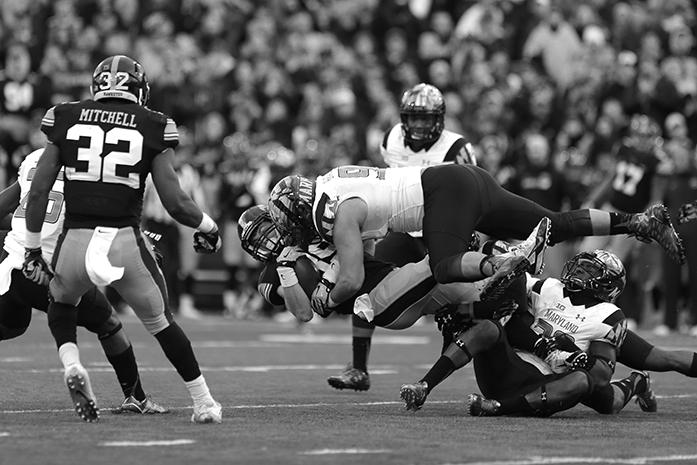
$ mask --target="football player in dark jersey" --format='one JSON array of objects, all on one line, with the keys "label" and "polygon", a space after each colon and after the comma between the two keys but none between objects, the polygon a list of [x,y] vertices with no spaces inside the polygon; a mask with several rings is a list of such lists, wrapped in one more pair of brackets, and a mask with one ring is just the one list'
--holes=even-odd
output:
[{"label": "football player in dark jersey", "polygon": [[[662,173],[667,173],[671,165],[668,155],[663,151],[659,125],[647,115],[637,114],[631,118],[627,136],[616,147],[614,168],[606,180],[591,194],[587,204],[605,210],[631,214],[640,212],[660,197],[655,178]],[[606,249],[612,251],[624,262],[628,273],[627,292],[622,296],[623,307],[629,309],[625,316],[633,322],[640,316],[643,303],[637,296],[641,295],[646,276],[635,277],[632,270],[638,244],[621,236],[598,236],[585,238],[579,246],[580,250]]]},{"label": "football player in dark jersey", "polygon": [[[0,340],[9,340],[24,334],[32,318],[32,307],[46,313],[49,305],[48,287],[33,283],[20,272],[24,254],[25,222],[25,210],[20,201],[27,193],[39,158],[43,150],[39,149],[29,154],[21,164],[17,181],[0,193],[0,218],[14,211],[10,230],[5,238],[0,258],[0,331]],[[113,367],[124,395],[124,400],[114,413],[130,412],[144,414],[168,413],[167,409],[156,403],[144,392],[132,346],[116,313],[105,296],[94,286],[83,296],[77,308],[77,323],[97,336],[107,359]],[[42,245],[47,258],[51,257],[62,228],[64,211],[62,199],[64,181],[61,176],[52,188],[52,203],[42,228]]]},{"label": "football player in dark jersey", "polygon": [[[198,230],[194,235],[194,246],[198,251],[211,253],[221,248],[218,227],[180,188],[172,163],[173,149],[178,143],[177,129],[173,120],[146,107],[150,87],[142,66],[127,56],[117,55],[103,60],[94,71],[91,88],[93,99],[62,104],[49,109],[42,121],[42,129],[48,140],[32,182],[27,202],[24,274],[36,283],[49,283],[52,300],[48,312],[48,322],[65,370],[64,378],[77,412],[86,421],[98,421],[98,411],[87,373],[80,362],[76,339],[76,307],[82,295],[94,285],[111,285],[134,310],[147,329],[155,338],[184,381],[193,401],[194,409],[191,421],[199,423],[219,423],[222,419],[222,408],[211,395],[188,339],[169,313],[164,278],[140,230],[144,185],[149,173],[165,208],[176,221]],[[39,236],[51,189],[62,167],[65,174],[64,198],[66,210],[64,228],[50,267],[43,259]]]}]

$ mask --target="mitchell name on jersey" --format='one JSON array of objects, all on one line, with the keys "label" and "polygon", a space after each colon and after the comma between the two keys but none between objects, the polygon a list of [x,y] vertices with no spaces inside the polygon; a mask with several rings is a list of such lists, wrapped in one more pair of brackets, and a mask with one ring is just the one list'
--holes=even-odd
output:
[{"label": "mitchell name on jersey", "polygon": [[413,166],[432,166],[450,163],[461,164],[471,163],[473,159],[473,153],[471,145],[460,135],[451,131],[443,130],[441,135],[433,145],[425,149],[416,152],[406,145],[401,122],[386,132],[380,147],[381,154],[386,164],[391,168]]}]

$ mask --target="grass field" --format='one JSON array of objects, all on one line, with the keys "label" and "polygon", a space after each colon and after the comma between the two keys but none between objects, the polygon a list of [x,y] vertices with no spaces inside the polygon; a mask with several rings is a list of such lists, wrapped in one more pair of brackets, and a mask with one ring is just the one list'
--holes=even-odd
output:
[{"label": "grass field", "polygon": [[[79,337],[83,362],[88,369],[103,413],[99,424],[84,424],[71,409],[54,346],[43,315],[36,318],[23,338],[0,345],[0,464],[8,464],[282,464],[452,464],[513,465],[611,463],[616,464],[697,463],[697,380],[674,374],[654,374],[654,386],[659,396],[659,413],[644,414],[632,401],[619,416],[601,416],[582,406],[547,419],[505,418],[474,418],[466,416],[464,399],[468,393],[478,391],[471,368],[462,369],[434,391],[421,412],[405,412],[398,394],[401,383],[417,380],[439,353],[439,335],[429,323],[401,332],[377,330],[371,354],[371,390],[363,393],[335,391],[326,384],[325,377],[340,371],[351,356],[349,321],[335,319],[311,326],[309,332],[301,332],[292,324],[224,320],[216,318],[181,323],[191,339],[214,396],[224,405],[223,425],[196,425],[189,423],[191,411],[184,386],[159,349],[137,320],[126,318],[125,327],[134,344],[145,388],[159,401],[173,409],[171,415],[142,417],[110,414],[107,409],[120,403],[121,395],[116,379],[93,337],[81,330]],[[697,349],[697,338],[677,337],[649,339],[659,345]],[[621,367],[616,375],[624,375],[629,371]]]}]

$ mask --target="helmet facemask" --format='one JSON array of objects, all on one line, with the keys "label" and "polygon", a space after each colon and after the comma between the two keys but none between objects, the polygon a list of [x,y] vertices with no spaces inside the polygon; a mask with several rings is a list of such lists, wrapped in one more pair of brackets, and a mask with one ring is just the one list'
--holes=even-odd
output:
[{"label": "helmet facemask", "polygon": [[421,83],[404,92],[400,105],[400,116],[405,142],[412,150],[418,151],[431,145],[440,137],[444,127],[445,101],[440,91],[432,85]]},{"label": "helmet facemask", "polygon": [[301,176],[295,175],[284,178],[275,186],[270,195],[268,205],[269,213],[274,223],[281,233],[288,238],[288,245],[295,245],[304,248],[309,244],[316,235],[312,215],[312,205],[314,200],[315,182]]},{"label": "helmet facemask", "polygon": [[286,244],[286,239],[275,226],[265,206],[255,206],[245,211],[238,221],[238,233],[242,247],[247,253],[257,260],[265,263],[271,261],[277,257]]},{"label": "helmet facemask", "polygon": [[601,250],[590,252],[582,252],[566,262],[563,268],[561,280],[568,291],[575,293],[584,292],[601,301],[613,303],[624,289],[626,273],[621,261],[612,253]]}]

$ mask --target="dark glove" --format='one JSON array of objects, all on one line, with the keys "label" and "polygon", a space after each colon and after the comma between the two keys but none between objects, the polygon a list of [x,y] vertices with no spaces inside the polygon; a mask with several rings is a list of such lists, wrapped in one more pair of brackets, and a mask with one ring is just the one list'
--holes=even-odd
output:
[{"label": "dark glove", "polygon": [[29,249],[25,249],[25,259],[22,268],[22,272],[26,278],[40,285],[46,286],[54,275],[53,271],[43,258],[41,246],[37,248]]},{"label": "dark glove", "polygon": [[540,358],[544,360],[553,350],[557,349],[557,343],[555,338],[550,337],[540,336],[533,346],[533,353]]},{"label": "dark glove", "polygon": [[589,370],[593,365],[595,361],[593,357],[588,355],[587,353],[580,350],[577,350],[570,355],[566,358],[565,363],[570,371],[577,370]]},{"label": "dark glove", "polygon": [[683,224],[693,220],[697,219],[697,201],[692,201],[694,202],[689,202],[682,205],[679,210],[678,219],[679,223]]},{"label": "dark glove", "polygon": [[193,243],[194,250],[198,253],[212,254],[220,250],[222,243],[218,230],[209,233],[205,233],[198,231],[195,232],[193,236],[194,244]]}]

